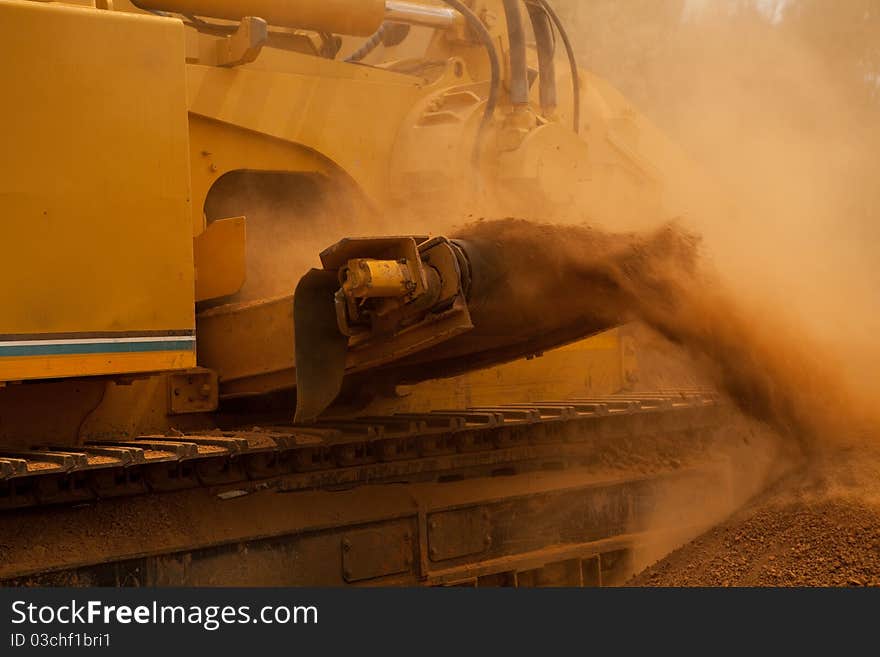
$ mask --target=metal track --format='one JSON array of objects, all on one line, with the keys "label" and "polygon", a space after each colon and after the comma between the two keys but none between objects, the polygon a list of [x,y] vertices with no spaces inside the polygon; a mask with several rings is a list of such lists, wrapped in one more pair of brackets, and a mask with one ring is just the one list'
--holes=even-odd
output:
[{"label": "metal track", "polygon": [[510,464],[540,463],[546,468],[546,459],[584,460],[586,443],[598,438],[609,439],[704,430],[719,426],[720,399],[714,393],[688,391],[684,392],[624,395],[409,414],[325,420],[309,426],[277,425],[234,431],[211,431],[89,443],[79,447],[43,448],[25,451],[0,449],[0,509],[14,509],[45,505],[79,503],[106,498],[238,483],[245,487],[281,477],[287,490],[381,482],[403,477],[441,478],[471,469],[487,468],[494,473]]}]

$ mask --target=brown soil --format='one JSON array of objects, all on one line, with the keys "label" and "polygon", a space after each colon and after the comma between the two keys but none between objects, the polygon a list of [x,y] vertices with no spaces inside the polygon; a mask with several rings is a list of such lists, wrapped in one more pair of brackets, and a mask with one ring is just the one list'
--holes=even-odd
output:
[{"label": "brown soil", "polygon": [[630,586],[880,586],[880,495],[878,491],[880,455],[875,447],[853,444],[825,455],[821,466],[811,465],[787,477],[771,490],[724,522],[668,555],[630,580]]},{"label": "brown soil", "polygon": [[749,510],[735,519],[713,529],[630,580],[631,586],[880,586],[880,506],[867,506],[858,500],[837,499],[809,503],[803,502],[775,503]]}]

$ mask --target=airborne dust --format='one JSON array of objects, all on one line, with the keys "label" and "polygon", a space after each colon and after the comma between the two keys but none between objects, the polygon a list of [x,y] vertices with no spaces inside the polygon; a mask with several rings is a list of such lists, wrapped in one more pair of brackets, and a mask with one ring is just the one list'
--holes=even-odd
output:
[{"label": "airborne dust", "polygon": [[[848,466],[854,441],[869,440],[870,414],[856,400],[845,378],[803,328],[793,324],[785,314],[764,309],[760,314],[726,285],[703,259],[699,237],[673,223],[648,233],[610,233],[585,226],[543,224],[517,219],[475,222],[459,230],[456,236],[468,240],[493,240],[503,245],[507,258],[518,263],[525,274],[517,283],[526,299],[538,299],[529,290],[568,289],[579,297],[571,303],[586,303],[594,311],[596,324],[616,325],[634,321],[643,323],[668,341],[671,349],[682,350],[702,379],[720,391],[748,418],[771,432],[747,446],[720,444],[713,447],[731,456],[739,496],[731,500],[712,495],[698,499],[694,491],[673,490],[660,502],[656,524],[665,526],[673,515],[700,529],[709,528],[787,469],[793,485],[815,487],[820,480],[827,484],[845,474],[851,484],[853,473]],[[637,555],[637,565],[647,565],[694,534],[676,536],[649,554]],[[547,300],[545,312],[552,315],[556,298]],[[858,456],[871,454],[865,445]],[[733,430],[733,440],[742,440]]]},{"label": "airborne dust", "polygon": [[880,233],[876,154],[880,145],[880,59],[875,48],[880,31],[880,13],[873,1],[838,3],[803,0],[767,2],[697,0],[625,3],[560,1],[560,6],[575,25],[583,62],[616,85],[681,146],[707,176],[700,182],[670,180],[686,201],[680,223],[637,238],[635,267],[610,267],[589,257],[573,269],[595,273],[618,291],[627,311],[690,353],[698,367],[745,412],[770,427],[788,448],[789,473],[736,514],[632,580],[633,585],[859,585],[880,583],[880,435],[877,408],[880,314],[880,269],[875,256]]},{"label": "airborne dust", "polygon": [[[824,360],[802,331],[785,323],[783,316],[776,318],[764,313],[760,320],[701,262],[698,236],[672,223],[648,234],[615,234],[588,227],[541,224],[517,219],[478,222],[459,230],[456,236],[467,240],[495,240],[502,244],[508,259],[522,263],[521,268],[528,273],[517,287],[532,286],[537,290],[564,287],[588,302],[601,324],[616,325],[639,320],[691,354],[706,376],[745,413],[773,427],[779,434],[798,444],[805,458],[813,457],[824,436],[837,435],[857,413],[839,373]],[[555,299],[547,301],[546,312],[552,313]],[[528,288],[522,292],[531,299]]]}]

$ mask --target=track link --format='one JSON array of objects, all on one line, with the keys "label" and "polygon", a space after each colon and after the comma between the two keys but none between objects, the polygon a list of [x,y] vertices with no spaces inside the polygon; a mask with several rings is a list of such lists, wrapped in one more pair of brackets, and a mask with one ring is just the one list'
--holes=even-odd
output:
[{"label": "track link", "polygon": [[47,447],[30,450],[0,450],[0,509],[15,509],[46,505],[82,503],[106,498],[239,483],[245,486],[280,477],[289,490],[387,481],[399,477],[429,474],[434,477],[469,468],[502,468],[507,464],[545,460],[549,457],[583,459],[583,444],[597,438],[612,439],[659,433],[676,433],[711,429],[720,425],[721,402],[716,394],[702,391],[677,391],[564,400],[406,414],[325,420],[309,425],[276,425],[231,431],[211,431],[95,442],[78,447]]}]

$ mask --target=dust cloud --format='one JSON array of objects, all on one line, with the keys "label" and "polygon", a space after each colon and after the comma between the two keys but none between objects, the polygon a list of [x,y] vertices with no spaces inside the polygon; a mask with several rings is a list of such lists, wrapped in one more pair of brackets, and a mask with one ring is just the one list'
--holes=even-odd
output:
[{"label": "dust cloud", "polygon": [[[826,496],[842,488],[865,495],[878,486],[866,487],[865,464],[857,471],[853,466],[860,456],[877,455],[865,448],[877,419],[873,409],[862,405],[840,368],[783,309],[756,308],[726,284],[710,262],[704,260],[700,237],[679,225],[669,224],[647,233],[610,233],[587,226],[544,224],[518,219],[478,221],[459,229],[454,236],[470,241],[492,241],[501,246],[505,259],[519,264],[514,270],[524,274],[513,283],[522,289],[523,297],[537,304],[544,294],[543,314],[552,315],[560,297],[547,292],[557,288],[571,291],[570,303],[593,325],[614,325],[639,321],[660,335],[697,370],[698,378],[724,394],[741,413],[720,434],[711,436],[701,455],[706,460],[726,459],[726,484],[716,491],[696,491],[683,482],[657,491],[652,517],[640,520],[640,530],[663,528],[662,538],[634,552],[632,568],[641,569],[729,516],[776,480],[799,471],[798,483],[821,487]],[[639,443],[637,456],[616,455],[614,466],[623,467],[634,457],[637,465],[656,456],[658,469],[669,450]]]},{"label": "dust cloud", "polygon": [[[769,425],[798,445],[805,456],[814,454],[817,443],[842,431],[841,422],[859,415],[852,403],[847,384],[800,330],[786,322],[785,314],[771,315],[766,309],[759,315],[725,286],[719,276],[701,260],[700,238],[677,224],[668,224],[649,234],[612,234],[585,226],[550,225],[515,219],[476,222],[459,230],[455,236],[468,240],[492,240],[502,245],[507,259],[520,263],[525,272],[523,293],[530,299],[529,287],[546,291],[561,283],[576,294],[571,303],[589,306],[597,324],[614,325],[639,320],[690,354],[706,378],[727,395],[745,414]],[[552,313],[553,300],[548,300],[547,313]]]},{"label": "dust cloud", "polygon": [[[660,290],[674,290],[675,303],[633,303],[638,315],[665,336],[684,347],[745,412],[768,423],[800,456],[791,462],[798,467],[743,512],[633,581],[637,584],[845,584],[877,580],[864,574],[877,560],[869,555],[879,516],[877,474],[880,469],[878,398],[880,354],[880,265],[875,254],[880,234],[880,189],[876,182],[880,136],[877,38],[880,34],[880,13],[873,2],[836,3],[795,0],[761,2],[697,0],[625,3],[557,1],[573,30],[584,66],[607,78],[682,148],[695,167],[670,166],[668,208],[686,231],[701,235],[703,264],[711,263],[712,275],[691,280],[681,272],[644,281],[618,277],[624,289],[636,296],[645,281]],[[677,490],[662,507],[672,514],[688,493]],[[728,513],[708,508],[721,521]]]},{"label": "dust cloud", "polygon": [[[666,171],[670,187],[669,212],[702,237],[706,255],[740,296],[757,306],[784,307],[788,319],[815,342],[819,358],[837,360],[846,377],[862,388],[878,388],[880,312],[880,266],[874,254],[880,235],[876,153],[880,147],[880,96],[874,75],[880,67],[874,45],[880,33],[880,13],[872,2],[831,3],[802,0],[759,2],[698,0],[624,3],[557,0],[579,45],[582,63],[617,86],[647,118],[681,147],[695,167]],[[703,177],[694,185],[694,169]]]},{"label": "dust cloud", "polygon": [[[300,278],[312,267],[320,267],[319,253],[344,237],[386,233],[389,227],[387,222],[346,179],[315,173],[283,173],[236,171],[225,175],[213,186],[205,204],[205,214],[208,222],[230,217],[247,216],[247,267],[245,284],[232,301],[245,302],[292,294]],[[231,299],[222,299],[219,303],[227,303]]]}]

